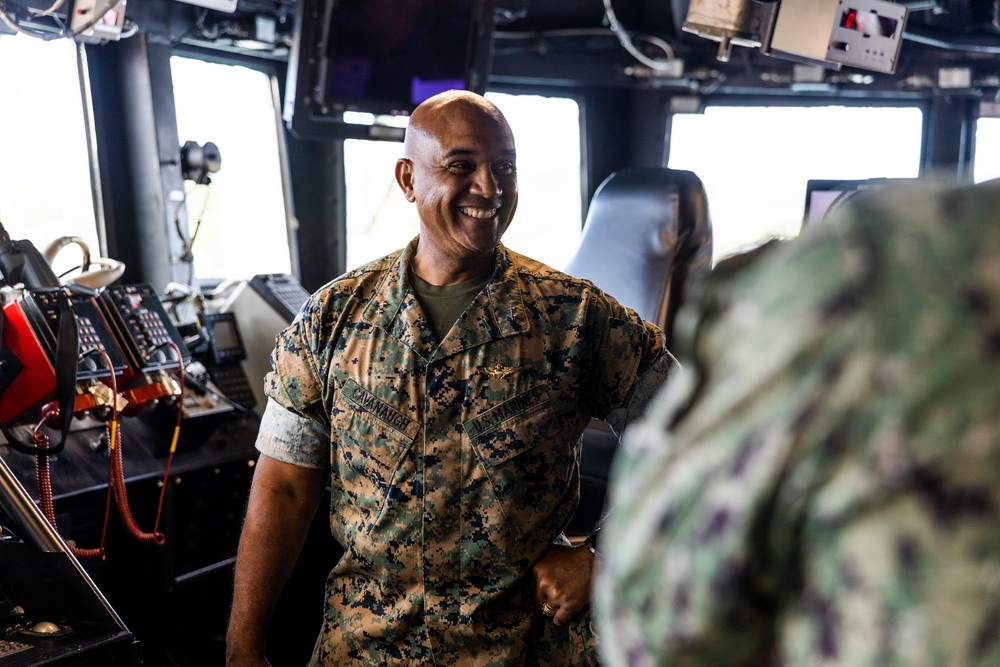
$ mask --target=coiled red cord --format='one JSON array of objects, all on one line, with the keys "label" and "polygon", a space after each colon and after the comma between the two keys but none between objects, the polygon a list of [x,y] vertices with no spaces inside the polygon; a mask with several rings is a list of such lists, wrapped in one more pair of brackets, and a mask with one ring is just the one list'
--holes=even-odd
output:
[{"label": "coiled red cord", "polygon": [[[54,530],[58,531],[55,517],[49,463],[49,456],[39,453],[36,457],[36,481],[39,492],[39,503],[43,514]],[[106,494],[105,509],[101,535],[99,546],[95,548],[82,548],[67,544],[70,551],[76,558],[83,560],[104,560],[106,556],[105,545],[109,519],[112,490],[111,483],[111,472],[109,466],[108,486]],[[39,428],[51,417],[55,417],[58,413],[58,408],[53,404],[49,404],[53,406],[43,412],[42,419],[33,431],[34,442],[38,447],[43,449],[47,447],[49,440],[48,436],[39,432]]]},{"label": "coiled red cord", "polygon": [[[83,549],[73,546],[68,547],[78,559],[95,559],[104,560],[106,556],[105,545],[112,495],[126,531],[131,537],[139,542],[161,545],[165,543],[165,535],[159,531],[159,527],[171,465],[176,450],[183,413],[184,385],[182,356],[177,345],[171,341],[167,343],[175,352],[179,367],[179,395],[177,399],[177,414],[167,461],[164,472],[154,525],[152,532],[146,532],[140,529],[133,516],[128,501],[124,476],[121,435],[116,400],[111,401],[111,414],[106,426],[109,450],[108,478],[105,511],[99,548]],[[55,518],[48,456],[40,454],[36,458],[36,476],[39,492],[39,500],[43,514],[52,526],[57,530]],[[48,420],[58,414],[58,406],[51,404],[34,430],[35,443],[45,449],[49,440],[48,436],[39,432],[39,428]],[[112,372],[110,379],[113,396],[118,397],[116,378]],[[104,358],[108,368],[113,368],[110,359],[104,350],[96,349]]]},{"label": "coiled red cord", "polygon": [[158,531],[171,466],[178,442],[183,413],[183,407],[185,392],[183,359],[179,347],[173,342],[168,340],[167,344],[174,350],[178,363],[178,371],[179,394],[177,398],[177,411],[175,424],[163,477],[154,528],[154,533],[163,536]]}]

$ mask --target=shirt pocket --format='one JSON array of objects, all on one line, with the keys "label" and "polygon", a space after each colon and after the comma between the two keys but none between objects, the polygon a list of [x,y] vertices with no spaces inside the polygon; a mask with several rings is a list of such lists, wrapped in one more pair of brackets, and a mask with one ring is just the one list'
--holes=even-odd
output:
[{"label": "shirt pocket", "polygon": [[340,491],[358,512],[366,525],[362,528],[365,533],[385,512],[392,493],[393,484],[402,462],[414,441],[419,425],[352,380],[348,380],[338,392],[332,417],[335,441],[332,450],[332,486],[335,491]]},{"label": "shirt pocket", "polygon": [[563,431],[555,406],[544,387],[536,387],[504,402],[463,425],[515,538],[520,542],[529,537],[558,533],[574,504],[561,502],[574,489],[575,445]]}]

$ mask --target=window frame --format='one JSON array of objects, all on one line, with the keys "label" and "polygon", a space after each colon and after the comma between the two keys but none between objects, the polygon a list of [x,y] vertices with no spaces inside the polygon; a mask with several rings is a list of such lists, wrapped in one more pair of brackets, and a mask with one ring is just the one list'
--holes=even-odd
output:
[{"label": "window frame", "polygon": [[[923,177],[927,171],[928,137],[932,130],[931,105],[927,99],[918,96],[883,98],[879,96],[865,97],[784,95],[746,95],[726,94],[711,97],[703,101],[698,114],[711,107],[737,108],[750,107],[815,108],[832,106],[850,108],[914,108],[922,114],[922,124],[920,134],[920,145],[917,177]],[[666,119],[667,126],[664,150],[664,164],[669,164],[671,152],[671,140],[673,132],[673,119],[675,115],[689,115],[694,113],[685,109],[668,113]],[[713,250],[713,264],[729,255],[740,251],[741,247],[727,249],[720,246]],[[804,208],[805,189],[802,193],[802,203]],[[829,178],[825,175],[818,175],[814,178]],[[710,197],[709,204],[711,214],[712,199]],[[720,155],[718,159],[725,159],[726,155]]]},{"label": "window frame", "polygon": [[240,66],[263,73],[269,80],[278,148],[278,158],[285,223],[285,233],[287,237],[291,275],[301,280],[301,262],[298,239],[298,222],[295,210],[291,160],[289,154],[289,134],[282,114],[287,68],[286,62],[268,57],[260,57],[267,54],[250,54],[213,48],[205,48],[182,41],[171,48],[170,56],[188,58],[221,65]]},{"label": "window frame", "polygon": [[[94,121],[93,97],[88,65],[87,52],[83,44],[65,40],[70,43],[66,50],[72,49],[73,64],[79,97],[83,134],[83,149],[86,154],[87,170],[87,184],[90,218],[92,225],[93,238],[82,237],[88,245],[92,259],[107,254],[108,245],[104,204],[101,187],[100,169],[97,157],[96,133]],[[18,39],[27,44],[31,39],[48,45],[53,43],[31,36],[18,34],[5,37],[9,44]],[[65,236],[78,236],[79,228],[66,230]],[[65,269],[64,262],[56,262],[55,268],[58,273]],[[89,247],[94,238],[97,242],[95,247]],[[42,241],[36,237],[33,241]],[[63,43],[62,39],[55,43]],[[45,249],[40,246],[39,250]]]}]

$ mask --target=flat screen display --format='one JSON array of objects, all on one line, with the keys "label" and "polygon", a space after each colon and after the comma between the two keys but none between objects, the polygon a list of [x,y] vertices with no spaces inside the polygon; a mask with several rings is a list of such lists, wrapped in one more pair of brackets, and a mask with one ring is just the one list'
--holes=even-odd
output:
[{"label": "flat screen display", "polygon": [[212,321],[212,334],[216,350],[223,351],[239,350],[241,347],[240,341],[233,322],[225,319]]},{"label": "flat screen display", "polygon": [[[466,89],[483,94],[490,65],[494,19],[493,0],[298,0],[293,46],[290,53],[284,117],[291,131],[300,138],[359,138],[355,129],[343,121],[345,112],[406,116],[423,100],[448,89]],[[383,134],[371,130],[364,138],[401,140],[403,132]]]},{"label": "flat screen display", "polygon": [[803,228],[821,223],[856,193],[880,188],[890,184],[906,182],[914,180],[903,178],[894,179],[882,178],[855,180],[834,180],[812,179],[807,182],[806,201],[803,222]]},{"label": "flat screen display", "polygon": [[803,223],[803,227],[814,226],[822,221],[836,200],[843,197],[847,193],[856,191],[857,186],[856,182],[838,181],[818,181],[810,180],[807,186],[807,196]]},{"label": "flat screen display", "polygon": [[325,79],[321,83],[321,99],[330,109],[405,114],[422,101],[444,90],[465,88],[472,44],[470,31],[474,28],[476,0],[341,0],[332,7],[326,41]]}]

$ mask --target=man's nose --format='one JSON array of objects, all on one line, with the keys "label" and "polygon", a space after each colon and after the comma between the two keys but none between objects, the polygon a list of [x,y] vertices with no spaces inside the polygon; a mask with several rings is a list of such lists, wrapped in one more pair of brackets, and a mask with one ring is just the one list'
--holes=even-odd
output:
[{"label": "man's nose", "polygon": [[494,173],[489,165],[485,165],[476,170],[472,189],[474,193],[487,198],[493,198],[500,197],[503,193],[503,189],[497,177]]}]

